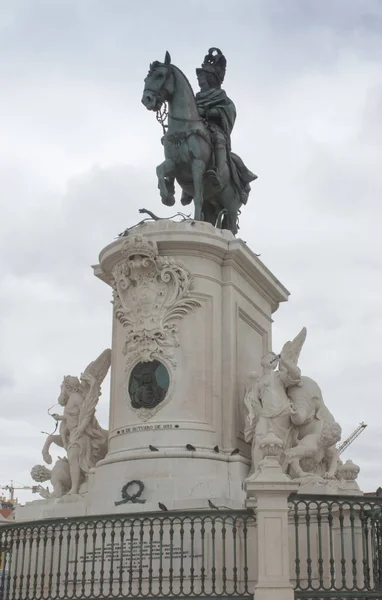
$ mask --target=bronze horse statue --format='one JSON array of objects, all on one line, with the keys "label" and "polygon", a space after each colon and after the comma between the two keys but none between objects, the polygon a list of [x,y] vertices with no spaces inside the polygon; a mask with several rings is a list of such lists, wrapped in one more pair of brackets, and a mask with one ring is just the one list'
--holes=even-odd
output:
[{"label": "bronze horse statue", "polygon": [[165,61],[152,63],[145,81],[142,103],[148,110],[156,111],[158,116],[165,102],[168,104],[168,125],[162,141],[164,146],[165,160],[157,168],[158,186],[163,204],[170,206],[175,203],[174,179],[178,182],[186,198],[193,199],[195,208],[194,219],[208,222],[216,226],[221,219],[221,227],[231,230],[236,235],[238,228],[238,214],[240,214],[241,199],[228,159],[223,167],[221,175],[221,186],[217,186],[214,180],[208,175],[214,161],[214,151],[211,133],[205,120],[200,116],[194,93],[188,80],[179,68],[172,64],[170,56],[166,51]]}]

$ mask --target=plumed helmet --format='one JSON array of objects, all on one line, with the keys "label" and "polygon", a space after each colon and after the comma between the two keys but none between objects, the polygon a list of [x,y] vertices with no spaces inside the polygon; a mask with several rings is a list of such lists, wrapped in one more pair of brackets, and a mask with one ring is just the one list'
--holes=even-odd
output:
[{"label": "plumed helmet", "polygon": [[200,68],[196,69],[197,76],[202,71],[212,74],[216,77],[220,84],[223,83],[226,71],[226,64],[227,62],[225,57],[222,53],[220,49],[214,47],[209,49]]}]

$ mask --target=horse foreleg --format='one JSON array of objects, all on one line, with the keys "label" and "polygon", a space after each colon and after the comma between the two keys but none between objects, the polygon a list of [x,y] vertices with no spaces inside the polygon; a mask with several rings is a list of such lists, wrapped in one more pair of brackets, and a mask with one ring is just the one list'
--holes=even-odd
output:
[{"label": "horse foreleg", "polygon": [[48,464],[52,464],[52,458],[49,452],[50,447],[54,442],[57,446],[61,447],[65,447],[62,440],[61,435],[57,434],[58,435],[52,435],[48,436],[44,445],[42,451],[43,460]]},{"label": "horse foreleg", "polygon": [[206,168],[206,163],[202,160],[198,159],[194,159],[192,163],[192,174],[193,180],[194,196],[195,214],[194,216],[195,220],[203,220],[203,190],[204,176]]},{"label": "horse foreleg", "polygon": [[[175,204],[174,189],[174,176],[175,164],[172,159],[167,159],[156,168],[158,180],[158,187],[160,192],[162,203],[168,206],[172,206]],[[168,183],[166,181],[166,177],[171,177],[171,181]]]},{"label": "horse foreleg", "polygon": [[203,220],[206,222],[210,223],[214,226],[216,225],[217,217],[217,212],[216,207],[212,204],[206,201],[203,208]]}]

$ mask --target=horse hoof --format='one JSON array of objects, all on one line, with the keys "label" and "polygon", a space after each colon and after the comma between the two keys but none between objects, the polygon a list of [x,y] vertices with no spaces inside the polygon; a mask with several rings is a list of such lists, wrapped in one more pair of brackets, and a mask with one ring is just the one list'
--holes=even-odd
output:
[{"label": "horse hoof", "polygon": [[175,197],[172,195],[170,195],[166,197],[162,197],[162,203],[167,206],[173,206],[175,203]]}]

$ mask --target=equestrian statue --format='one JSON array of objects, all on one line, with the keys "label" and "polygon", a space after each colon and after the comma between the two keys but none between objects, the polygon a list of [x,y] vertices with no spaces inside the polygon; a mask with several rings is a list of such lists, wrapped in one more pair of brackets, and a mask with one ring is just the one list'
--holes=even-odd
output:
[{"label": "equestrian statue", "polygon": [[166,160],[157,167],[158,186],[163,204],[171,207],[175,202],[175,178],[182,189],[181,204],[186,205],[194,201],[195,211],[194,220],[201,220],[231,231],[235,235],[238,230],[238,216],[242,205],[247,203],[251,182],[258,178],[244,164],[240,157],[231,151],[231,134],[236,118],[236,107],[221,87],[224,80],[226,69],[226,59],[219,49],[211,48],[205,57],[202,66],[196,70],[200,91],[195,96],[188,80],[179,68],[172,64],[170,54],[166,52],[164,63],[156,61],[151,64],[145,83],[142,102],[147,109],[156,112],[158,121],[162,123],[164,134],[162,140]]}]

